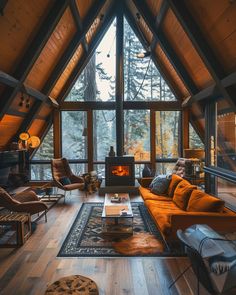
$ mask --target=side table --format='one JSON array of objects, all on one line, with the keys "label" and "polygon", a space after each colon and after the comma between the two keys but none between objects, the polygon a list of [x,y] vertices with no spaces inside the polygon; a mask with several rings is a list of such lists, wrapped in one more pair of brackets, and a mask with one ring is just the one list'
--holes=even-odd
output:
[{"label": "side table", "polygon": [[24,213],[14,213],[10,214],[1,214],[0,217],[0,247],[3,248],[7,248],[18,247],[24,244],[31,234],[31,223],[30,214]]}]

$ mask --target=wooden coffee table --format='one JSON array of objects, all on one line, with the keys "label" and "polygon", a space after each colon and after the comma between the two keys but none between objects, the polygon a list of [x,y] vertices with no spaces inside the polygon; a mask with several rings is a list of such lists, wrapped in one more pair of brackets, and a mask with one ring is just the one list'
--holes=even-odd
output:
[{"label": "wooden coffee table", "polygon": [[[133,234],[133,214],[130,199],[128,193],[120,193],[117,195],[121,198],[121,202],[117,203],[111,202],[111,198],[116,194],[110,193],[105,194],[105,199],[102,214],[102,234],[105,236],[117,237],[121,238],[129,236]],[[128,212],[126,216],[120,213],[124,211]]]}]

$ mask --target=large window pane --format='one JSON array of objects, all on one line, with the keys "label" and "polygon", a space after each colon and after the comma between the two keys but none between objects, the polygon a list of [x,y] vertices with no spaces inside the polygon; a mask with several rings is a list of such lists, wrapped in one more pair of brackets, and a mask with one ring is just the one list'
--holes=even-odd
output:
[{"label": "large window pane", "polygon": [[63,157],[70,159],[87,159],[87,113],[82,111],[63,111],[62,114],[62,153]]},{"label": "large window pane", "polygon": [[125,90],[124,95],[125,100],[138,101],[147,101],[160,100],[164,101],[177,100],[173,94],[165,81],[160,74],[150,56],[146,58],[138,58],[137,54],[145,51],[142,45],[129,25],[125,18],[124,21],[124,86]]},{"label": "large window pane", "polygon": [[220,101],[222,102],[217,103],[217,150],[216,148],[217,156],[217,166],[222,168],[236,172],[236,113],[231,111],[225,106],[225,101]]},{"label": "large window pane", "polygon": [[150,110],[124,110],[124,149],[125,153],[130,155],[134,155],[136,161],[150,161]]},{"label": "large window pane", "polygon": [[70,167],[72,171],[75,175],[81,175],[88,172],[87,164],[79,163],[69,163]]},{"label": "large window pane", "polygon": [[172,174],[173,168],[174,170],[175,163],[156,163],[156,175],[165,174],[165,175],[170,174]]},{"label": "large window pane", "polygon": [[190,123],[189,125],[189,145],[190,149],[204,149],[204,145],[202,141]]},{"label": "large window pane", "polygon": [[51,180],[52,178],[51,169],[51,165],[49,164],[32,164],[30,165],[31,171],[31,180]]},{"label": "large window pane", "polygon": [[236,210],[236,196],[235,187],[235,183],[230,182],[221,178],[217,177],[217,196],[225,201],[225,202],[228,207],[232,207],[232,209]]},{"label": "large window pane", "polygon": [[94,143],[93,141],[94,149],[94,161],[105,161],[105,157],[108,156],[109,150],[110,150],[110,146],[116,147],[116,124],[115,111],[105,110],[99,110],[93,112],[93,120],[94,124],[93,129],[93,137]]},{"label": "large window pane", "polygon": [[68,101],[108,101],[115,100],[115,75],[116,45],[116,20],[114,20],[95,52],[92,56],[82,72],[65,100]]},{"label": "large window pane", "polygon": [[156,157],[159,158],[175,158],[179,157],[178,148],[179,125],[179,120],[180,112],[178,111],[157,111],[156,114]]}]

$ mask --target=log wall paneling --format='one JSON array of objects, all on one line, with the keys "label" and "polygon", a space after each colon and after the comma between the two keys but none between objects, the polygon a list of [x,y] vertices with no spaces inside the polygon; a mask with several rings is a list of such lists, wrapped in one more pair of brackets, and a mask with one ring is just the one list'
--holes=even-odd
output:
[{"label": "log wall paneling", "polygon": [[151,31],[144,20],[143,19],[142,17],[138,22],[139,25],[143,33],[148,41],[149,44],[151,44],[153,36],[153,35]]},{"label": "log wall paneling", "polygon": [[146,3],[148,6],[153,15],[153,16],[157,16],[160,10],[160,8],[163,2],[163,0],[146,0]]},{"label": "log wall paneling", "polygon": [[20,60],[22,56],[29,44],[29,40],[31,40],[37,34],[37,30],[44,17],[46,11],[48,11],[53,2],[49,0],[40,1],[36,0],[19,0],[15,1],[8,1],[6,6],[4,10],[4,15],[0,17],[0,34],[1,38],[0,55],[0,68],[1,70],[10,74],[14,71],[15,67]]},{"label": "log wall paneling", "polygon": [[236,2],[234,1],[223,0],[219,1],[210,0],[206,1],[202,0],[197,1],[192,0],[188,1],[185,1],[186,4],[193,17],[200,27],[205,37],[208,41],[215,53],[218,59],[221,63],[226,72],[229,73],[236,70],[236,29],[235,25],[236,15]]},{"label": "log wall paneling", "polygon": [[49,39],[26,79],[26,83],[32,87],[41,90],[43,86],[49,77],[55,66],[60,59],[63,53],[76,31],[76,26],[69,8],[67,8],[61,19],[57,25],[53,33]]},{"label": "log wall paneling", "polygon": [[101,0],[85,0],[87,1],[81,0],[76,0],[76,4],[78,8],[79,13],[82,20],[82,22],[87,15],[90,9],[93,5],[96,5],[96,1],[97,2]]},{"label": "log wall paneling", "polygon": [[163,31],[166,36],[183,64],[194,81],[199,89],[202,89],[212,84],[213,80],[207,69],[201,59],[197,52],[193,46],[190,40],[184,31],[171,9],[169,9],[166,14],[165,18],[162,25]]},{"label": "log wall paneling", "polygon": [[181,79],[174,68],[170,62],[168,58],[164,52],[159,44],[158,44],[155,50],[155,53],[157,58],[161,63],[166,70],[166,71],[172,78],[173,82],[176,86],[176,88],[180,91],[182,99],[183,98],[185,98],[189,96],[189,92]]},{"label": "log wall paneling", "polygon": [[60,77],[56,83],[53,89],[50,93],[49,96],[53,97],[54,99],[58,99],[57,98],[65,84],[72,72],[76,65],[79,61],[83,53],[83,49],[81,45],[80,44],[78,48],[76,51],[68,64]]},{"label": "log wall paneling", "polygon": [[16,126],[20,126],[23,121],[23,118],[21,117],[9,115],[5,114],[7,115],[4,115],[0,123],[0,148],[5,148],[9,140],[9,139],[13,137],[16,131]]}]

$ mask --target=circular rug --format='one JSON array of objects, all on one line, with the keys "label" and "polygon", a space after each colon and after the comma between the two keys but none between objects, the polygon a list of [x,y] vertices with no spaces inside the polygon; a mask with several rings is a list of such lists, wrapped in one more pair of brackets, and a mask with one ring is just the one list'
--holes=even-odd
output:
[{"label": "circular rug", "polygon": [[118,242],[114,242],[113,245],[116,251],[124,255],[137,255],[150,254],[159,253],[164,251],[164,246],[162,242],[157,239],[154,235],[147,233],[142,233],[135,235],[123,240],[121,240]]},{"label": "circular rug", "polygon": [[94,281],[86,277],[79,275],[74,275],[72,276],[64,277],[56,281],[48,287],[45,293],[45,295],[59,295],[63,294],[78,295],[97,295],[99,294],[97,285]]}]

